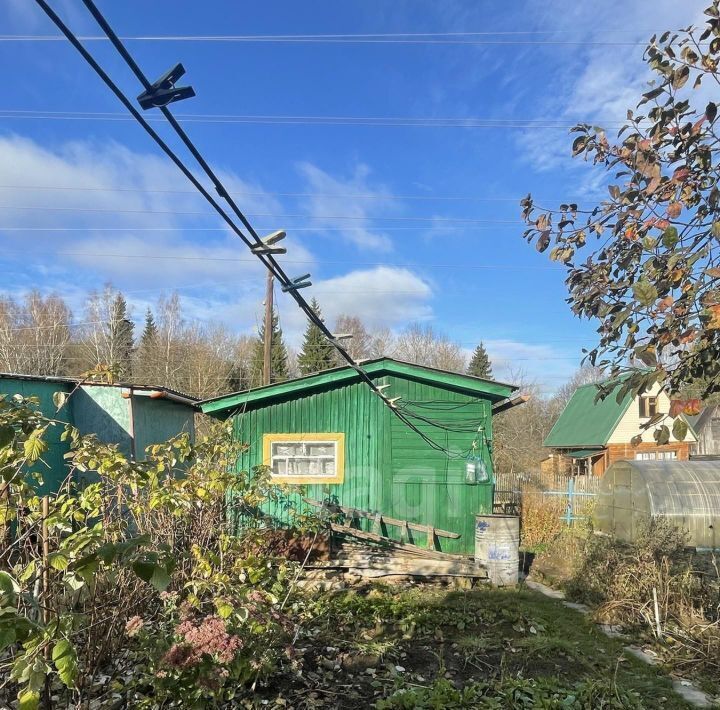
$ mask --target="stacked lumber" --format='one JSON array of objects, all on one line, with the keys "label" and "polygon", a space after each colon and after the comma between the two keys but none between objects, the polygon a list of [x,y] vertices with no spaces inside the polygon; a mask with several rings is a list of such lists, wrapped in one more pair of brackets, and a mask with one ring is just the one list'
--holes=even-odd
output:
[{"label": "stacked lumber", "polygon": [[471,557],[449,554],[392,541],[375,534],[340,525],[332,524],[333,541],[329,560],[308,565],[307,569],[318,570],[334,570],[350,575],[372,578],[392,576],[411,577],[459,577],[477,579],[487,579],[486,569]]}]

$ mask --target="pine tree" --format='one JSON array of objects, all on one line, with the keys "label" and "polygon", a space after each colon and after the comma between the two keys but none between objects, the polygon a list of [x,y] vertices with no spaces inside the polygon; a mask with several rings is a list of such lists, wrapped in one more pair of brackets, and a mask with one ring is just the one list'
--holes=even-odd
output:
[{"label": "pine tree", "polygon": [[473,376],[488,379],[492,378],[492,364],[482,342],[476,347],[467,369],[467,374]]},{"label": "pine tree", "polygon": [[[301,374],[305,375],[318,372],[332,368],[335,364],[333,354],[333,350],[319,327],[314,322],[309,322],[305,334],[301,351],[296,360]],[[314,313],[322,320],[319,304],[314,298],[310,304]]]},{"label": "pine tree", "polygon": [[159,331],[152,312],[149,307],[146,312],[144,326],[134,358],[133,367],[133,376],[136,381],[146,384],[161,384],[158,378],[158,351]]},{"label": "pine tree", "polygon": [[[288,379],[288,353],[284,342],[277,312],[273,309],[272,324],[271,369],[270,383],[280,382]],[[260,329],[254,348],[252,363],[252,386],[259,386],[263,384],[264,340],[265,327],[264,322]]]},{"label": "pine tree", "polygon": [[128,317],[127,303],[123,295],[118,292],[113,302],[111,315],[108,326],[113,362],[108,364],[117,366],[118,376],[123,377],[129,376],[131,372],[134,343],[134,324]]},{"label": "pine tree", "polygon": [[158,332],[157,326],[151,309],[148,307],[145,318],[145,323],[140,342],[140,347],[150,347],[156,343]]}]

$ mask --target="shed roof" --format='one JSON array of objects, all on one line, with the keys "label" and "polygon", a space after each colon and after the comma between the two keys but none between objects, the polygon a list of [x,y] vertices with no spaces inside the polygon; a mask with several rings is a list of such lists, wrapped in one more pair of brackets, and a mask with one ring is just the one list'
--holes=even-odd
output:
[{"label": "shed roof", "polygon": [[164,398],[194,407],[199,400],[195,397],[166,387],[155,386],[122,382],[112,383],[95,381],[74,377],[38,375],[15,373],[0,373],[0,379],[26,381],[45,382],[74,385],[116,387],[147,395],[153,398]]},{"label": "shed roof", "polygon": [[[206,400],[199,403],[202,412],[214,414],[241,406],[255,408],[263,406],[277,399],[303,394],[324,387],[360,380],[360,376],[355,369],[349,366],[342,366],[306,376],[240,392]],[[477,396],[481,395],[493,401],[500,401],[508,397],[517,390],[517,386],[419,365],[389,358],[378,358],[363,363],[362,368],[370,377],[379,377],[385,375],[398,375],[435,385],[439,387]]]},{"label": "shed roof", "polygon": [[618,380],[617,385],[604,399],[595,401],[600,391],[598,384],[591,383],[578,388],[573,395],[544,441],[544,446],[555,448],[572,448],[604,446],[633,399],[633,394],[627,393],[619,402],[616,394],[622,380]]}]

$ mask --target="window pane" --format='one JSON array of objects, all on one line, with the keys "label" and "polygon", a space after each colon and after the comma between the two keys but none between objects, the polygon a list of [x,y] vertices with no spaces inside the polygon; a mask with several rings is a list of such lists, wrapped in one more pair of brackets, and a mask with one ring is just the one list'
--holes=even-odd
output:
[{"label": "window pane", "polygon": [[334,456],[335,450],[334,444],[322,442],[324,443],[308,443],[306,454],[313,456]]},{"label": "window pane", "polygon": [[271,443],[271,450],[272,470],[274,475],[291,477],[295,476],[300,477],[315,476],[319,478],[335,476],[336,472],[336,464],[337,446],[335,442],[321,441],[296,442],[292,441],[276,441]]},{"label": "window pane", "polygon": [[274,442],[272,445],[272,456],[293,456],[302,454],[303,443],[296,443]]}]

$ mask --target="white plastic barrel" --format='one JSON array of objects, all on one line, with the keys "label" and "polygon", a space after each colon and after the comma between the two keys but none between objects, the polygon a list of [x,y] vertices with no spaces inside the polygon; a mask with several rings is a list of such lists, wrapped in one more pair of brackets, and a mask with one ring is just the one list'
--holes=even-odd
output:
[{"label": "white plastic barrel", "polygon": [[519,539],[520,525],[518,516],[497,514],[499,515],[476,515],[475,538],[475,559],[487,568],[489,580],[493,586],[511,586],[517,584],[518,580],[519,560]]}]

